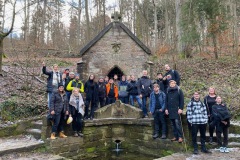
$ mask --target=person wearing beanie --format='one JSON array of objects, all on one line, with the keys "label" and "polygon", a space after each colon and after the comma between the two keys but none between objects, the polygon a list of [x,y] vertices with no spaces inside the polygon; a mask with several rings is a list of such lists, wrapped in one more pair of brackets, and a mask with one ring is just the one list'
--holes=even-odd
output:
[{"label": "person wearing beanie", "polygon": [[[91,74],[89,77],[88,81],[86,82],[84,86],[86,95],[85,112],[85,119],[93,119],[94,116],[94,112],[97,107],[98,97],[98,86],[96,82],[94,81],[95,77],[95,76]],[[90,102],[91,104],[91,109],[90,114],[88,114]]]},{"label": "person wearing beanie", "polygon": [[50,105],[50,109],[49,110],[50,114],[54,116],[53,126],[52,127],[52,131],[50,139],[56,139],[56,133],[59,132],[59,137],[61,138],[65,138],[68,136],[64,135],[63,131],[64,117],[69,114],[69,106],[67,97],[65,93],[63,84],[61,83],[59,84],[58,85],[58,90],[52,94]]},{"label": "person wearing beanie", "polygon": [[75,78],[69,82],[66,89],[68,90],[66,91],[73,92],[71,91],[75,88],[78,88],[80,93],[83,93],[84,91],[84,86],[82,82],[81,82],[79,78],[80,78],[79,74],[77,72],[75,75]]}]

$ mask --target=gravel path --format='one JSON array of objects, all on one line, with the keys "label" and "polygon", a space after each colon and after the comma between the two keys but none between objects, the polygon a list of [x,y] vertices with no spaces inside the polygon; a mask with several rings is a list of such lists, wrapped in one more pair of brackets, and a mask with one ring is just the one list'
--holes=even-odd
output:
[{"label": "gravel path", "polygon": [[240,148],[229,148],[230,152],[228,153],[220,153],[218,149],[212,149],[212,154],[204,154],[200,152],[200,154],[198,155],[194,155],[190,153],[184,154],[186,153],[177,153],[172,155],[157,159],[155,160],[240,160],[240,156],[239,151],[240,153]]}]

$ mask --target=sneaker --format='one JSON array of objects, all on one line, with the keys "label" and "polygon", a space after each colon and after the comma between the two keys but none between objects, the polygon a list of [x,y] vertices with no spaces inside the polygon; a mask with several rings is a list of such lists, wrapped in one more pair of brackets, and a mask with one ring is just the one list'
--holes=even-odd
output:
[{"label": "sneaker", "polygon": [[201,151],[201,152],[205,153],[209,154],[207,153],[212,153],[212,152],[206,149],[202,150]]},{"label": "sneaker", "polygon": [[83,137],[83,133],[79,132],[78,133],[77,132],[78,136]]},{"label": "sneaker", "polygon": [[219,150],[221,153],[224,153],[225,150],[224,147],[220,147]]},{"label": "sneaker", "polygon": [[78,137],[78,133],[75,131],[73,136],[76,137]]},{"label": "sneaker", "polygon": [[213,137],[210,137],[209,140],[209,144],[211,144],[212,146],[213,142]]},{"label": "sneaker", "polygon": [[159,137],[159,135],[158,134],[154,134],[152,137],[154,138],[152,139],[155,139]]},{"label": "sneaker", "polygon": [[226,147],[224,147],[224,151],[225,153],[229,153],[229,149]]},{"label": "sneaker", "polygon": [[179,143],[182,143],[183,141],[182,137],[181,139],[180,137],[178,140]]},{"label": "sneaker", "polygon": [[166,139],[166,135],[164,133],[161,137],[161,139]]},{"label": "sneaker", "polygon": [[172,141],[177,141],[177,137],[176,139],[175,137],[170,140]]},{"label": "sneaker", "polygon": [[196,149],[195,148],[193,154],[197,155],[198,154],[199,154],[198,150]]}]

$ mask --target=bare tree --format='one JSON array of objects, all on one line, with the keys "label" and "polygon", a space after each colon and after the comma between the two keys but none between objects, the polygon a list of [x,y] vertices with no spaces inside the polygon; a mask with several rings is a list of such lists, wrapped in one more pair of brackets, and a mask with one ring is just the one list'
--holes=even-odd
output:
[{"label": "bare tree", "polygon": [[[2,72],[2,62],[3,58],[2,60],[3,56],[3,41],[5,37],[6,37],[12,32],[15,20],[15,11],[16,1],[14,1],[13,4],[13,10],[12,21],[11,26],[9,30],[10,31],[5,32],[1,30],[0,31],[0,73],[1,77],[3,75]],[[1,10],[0,11],[2,11],[3,6],[1,2],[0,5]]]},{"label": "bare tree", "polygon": [[85,9],[86,23],[87,26],[86,31],[86,37],[87,43],[90,39],[90,22],[89,17],[88,4],[88,0],[85,0]]}]

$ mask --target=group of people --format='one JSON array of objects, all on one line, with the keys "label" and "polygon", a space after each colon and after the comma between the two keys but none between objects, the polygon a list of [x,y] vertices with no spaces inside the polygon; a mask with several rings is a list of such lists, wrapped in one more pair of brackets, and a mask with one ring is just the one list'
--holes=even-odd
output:
[{"label": "group of people", "polygon": [[[58,69],[58,65],[53,65],[53,71],[47,71],[45,63],[44,62],[42,70],[44,74],[48,75],[47,84],[48,101],[49,113],[55,117],[52,129],[51,139],[55,139],[56,132],[59,132],[59,137],[64,138],[66,137],[63,132],[64,117],[68,116],[73,118],[72,127],[74,132],[74,136],[83,136],[82,131],[82,119],[94,119],[94,112],[99,106],[101,107],[113,103],[118,99],[122,102],[134,106],[134,101],[136,101],[139,107],[143,112],[143,118],[148,118],[150,113],[154,119],[154,131],[153,138],[155,139],[159,137],[161,127],[161,138],[165,140],[167,136],[166,117],[167,115],[171,122],[174,137],[170,140],[182,143],[184,140],[181,116],[184,106],[184,96],[183,92],[180,88],[180,74],[175,70],[171,69],[168,64],[164,65],[166,74],[158,73],[156,80],[151,80],[148,76],[147,70],[143,70],[142,76],[137,81],[134,75],[128,76],[123,75],[119,81],[117,73],[112,77],[99,77],[98,81],[95,80],[95,76],[91,74],[86,82],[84,84],[79,78],[79,74],[71,72],[66,68],[62,75]],[[206,139],[206,128],[209,123],[209,128],[210,138],[209,142],[212,143],[214,130],[216,129],[217,140],[220,147],[220,152],[230,152],[227,148],[228,138],[228,129],[230,122],[230,115],[225,104],[222,103],[221,97],[216,95],[214,88],[210,87],[209,90],[209,94],[204,98],[204,102],[201,102],[199,92],[195,92],[187,106],[187,118],[192,137],[192,142],[194,149],[194,154],[198,154],[197,135],[199,129],[201,136],[201,151],[205,153],[210,153],[210,151],[206,149],[205,143]],[[221,136],[222,132],[224,136],[224,142],[222,142]],[[147,102],[149,102],[149,106],[147,108]],[[85,96],[81,95],[85,92]]]}]

